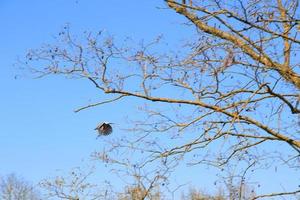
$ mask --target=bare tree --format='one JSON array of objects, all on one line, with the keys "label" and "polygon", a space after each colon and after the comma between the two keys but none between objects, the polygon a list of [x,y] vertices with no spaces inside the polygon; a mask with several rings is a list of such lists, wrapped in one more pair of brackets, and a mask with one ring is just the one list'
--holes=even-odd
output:
[{"label": "bare tree", "polygon": [[[239,175],[241,187],[237,199],[243,199],[243,185],[249,176],[255,174],[256,170],[269,168],[275,164],[289,167],[292,173],[299,169],[300,140],[299,136],[300,94],[299,46],[300,12],[298,0],[276,1],[263,0],[239,1],[212,0],[204,1],[183,1],[165,0],[165,5],[171,10],[184,17],[188,24],[196,28],[195,36],[186,43],[181,45],[179,51],[169,50],[161,41],[165,39],[160,37],[148,43],[123,45],[103,33],[86,33],[82,39],[72,36],[68,27],[59,33],[58,43],[45,46],[29,52],[25,64],[40,77],[52,74],[64,75],[68,77],[85,79],[91,82],[97,89],[113,98],[80,107],[77,111],[109,103],[114,103],[123,98],[134,97],[148,103],[146,106],[138,106],[145,114],[145,119],[132,119],[134,126],[130,130],[136,133],[111,144],[111,148],[105,150],[105,154],[99,152],[99,159],[106,161],[105,155],[129,155],[120,152],[130,150],[144,159],[140,161],[132,159],[132,163],[136,163],[141,168],[147,168],[156,171],[173,168],[184,160],[190,165],[208,164],[222,170],[227,166],[239,166],[235,172]],[[274,196],[294,195],[300,192],[296,185],[294,191],[274,191],[274,193],[256,195],[255,199]],[[122,159],[112,163],[124,163]]]},{"label": "bare tree", "polygon": [[79,167],[72,169],[70,173],[58,176],[52,179],[50,178],[43,180],[40,184],[41,188],[45,191],[45,199],[57,199],[77,200],[81,200],[112,199],[113,195],[108,184],[103,184],[101,188],[96,184],[92,183],[89,179],[93,173],[93,169],[87,170],[88,169],[83,170],[82,168]]},{"label": "bare tree", "polygon": [[[124,187],[122,191],[117,191],[120,189],[109,182],[111,181],[107,181],[92,183],[89,178],[96,173],[92,170],[88,170],[84,169],[78,167],[73,169],[69,174],[65,174],[54,178],[48,178],[44,180],[40,183],[41,188],[45,190],[45,199],[56,199],[79,200],[108,200],[112,199],[127,200],[140,200],[144,199],[161,200],[163,196],[159,189],[159,184],[157,184],[160,177],[155,177],[149,184],[150,178],[149,180],[150,176],[134,173],[136,174],[126,174],[126,176],[133,176],[133,183],[128,184]],[[110,173],[114,173],[113,169]]]},{"label": "bare tree", "polygon": [[156,200],[160,200],[164,199],[160,196],[162,195],[160,191],[156,191],[152,190],[150,191],[140,186],[136,185],[137,186],[128,186],[126,187],[124,192],[119,195],[118,199],[121,200],[138,200],[147,199]]},{"label": "bare tree", "polygon": [[40,196],[37,190],[32,185],[25,181],[21,178],[17,177],[15,174],[11,174],[5,177],[0,177],[0,198],[3,200],[39,200]]}]

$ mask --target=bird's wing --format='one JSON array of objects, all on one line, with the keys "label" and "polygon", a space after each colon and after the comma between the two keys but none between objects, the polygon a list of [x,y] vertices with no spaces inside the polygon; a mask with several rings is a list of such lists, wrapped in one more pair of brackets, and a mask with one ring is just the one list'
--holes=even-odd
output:
[{"label": "bird's wing", "polygon": [[95,129],[93,130],[98,130],[100,128],[102,128],[100,127],[104,124],[103,123],[99,123]]}]

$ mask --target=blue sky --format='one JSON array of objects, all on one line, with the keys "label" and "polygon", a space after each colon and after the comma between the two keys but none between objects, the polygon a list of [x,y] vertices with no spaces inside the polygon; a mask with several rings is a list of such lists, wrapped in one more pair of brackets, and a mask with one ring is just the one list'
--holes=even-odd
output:
[{"label": "blue sky", "polygon": [[[166,9],[161,0],[144,1],[134,0],[128,1],[112,0],[108,1],[86,0],[53,0],[49,1],[35,0],[20,1],[12,0],[0,0],[0,23],[1,27],[0,40],[0,89],[1,93],[0,106],[0,175],[14,172],[35,183],[46,177],[56,175],[57,170],[67,170],[88,163],[90,153],[103,148],[104,143],[95,139],[95,133],[93,129],[98,122],[105,120],[113,121],[121,126],[126,116],[138,114],[135,104],[129,99],[113,105],[107,105],[78,113],[72,112],[77,108],[86,104],[106,97],[98,93],[90,83],[82,80],[72,80],[61,77],[48,77],[41,79],[33,79],[29,74],[19,70],[16,65],[18,58],[24,56],[29,48],[37,48],[43,44],[53,42],[55,37],[65,24],[70,24],[71,30],[77,34],[81,33],[85,30],[97,31],[106,30],[111,34],[120,38],[129,36],[137,41],[143,39],[150,40],[162,34],[171,41],[179,41],[191,34],[190,29],[183,25],[184,19],[171,11]],[[206,182],[198,178],[192,179],[194,171],[190,170],[178,169],[186,173],[175,176],[180,182],[182,177],[195,183],[202,183],[212,186],[212,181]],[[207,172],[198,170],[196,174],[208,180]],[[272,188],[272,182],[270,182],[270,189]]]},{"label": "blue sky", "polygon": [[44,44],[53,42],[55,37],[65,24],[69,24],[73,32],[80,35],[85,29],[93,31],[104,30],[115,36],[122,37],[130,36],[137,41],[144,39],[150,40],[161,34],[174,40],[182,38],[188,34],[178,23],[183,23],[182,19],[172,12],[157,7],[165,8],[161,1],[144,1],[142,5],[139,1],[99,1],[93,0],[85,1],[65,0],[37,1],[39,0],[17,1],[0,0],[1,33],[0,42],[1,46],[0,51],[1,57],[0,88],[1,92],[0,115],[1,126],[0,137],[0,175],[11,173],[19,174],[29,181],[36,183],[43,178],[56,175],[56,170],[67,170],[88,163],[91,152],[101,149],[103,144],[95,139],[95,133],[93,129],[98,122],[108,120],[118,123],[122,127],[122,122],[127,115],[137,114],[135,105],[127,100],[113,106],[105,106],[78,113],[72,112],[77,108],[95,100],[104,99],[88,82],[79,80],[67,80],[61,77],[48,77],[41,79],[33,79],[31,75],[19,69],[17,63],[18,58],[22,58],[29,49],[38,47]]}]

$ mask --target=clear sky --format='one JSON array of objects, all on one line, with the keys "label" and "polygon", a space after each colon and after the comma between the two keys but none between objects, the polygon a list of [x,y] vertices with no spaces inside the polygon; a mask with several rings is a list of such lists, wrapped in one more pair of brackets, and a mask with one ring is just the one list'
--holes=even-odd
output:
[{"label": "clear sky", "polygon": [[[189,29],[181,23],[185,21],[172,11],[166,9],[161,0],[147,0],[143,1],[137,0],[124,1],[118,0],[101,1],[97,0],[30,0],[23,1],[9,0],[0,0],[0,23],[1,27],[0,38],[0,89],[1,93],[0,104],[0,175],[14,172],[35,183],[46,177],[55,175],[57,170],[67,170],[88,162],[91,152],[101,149],[105,143],[95,139],[95,133],[93,129],[98,122],[110,120],[122,126],[122,122],[127,115],[137,114],[136,105],[130,100],[122,101],[118,104],[104,106],[77,113],[72,112],[77,108],[86,104],[106,97],[99,95],[89,82],[78,80],[65,79],[61,77],[49,77],[41,79],[34,79],[27,73],[20,71],[16,65],[18,58],[24,56],[29,48],[37,48],[43,44],[52,42],[54,37],[66,23],[70,24],[71,30],[79,34],[86,30],[106,30],[111,34],[118,37],[130,36],[137,41],[144,39],[150,40],[163,33],[165,37],[172,41],[180,40],[190,34]],[[207,177],[205,171],[197,171],[198,176],[194,182],[207,184],[200,177]],[[186,171],[184,175],[178,175],[189,180],[193,176],[192,171]],[[271,188],[273,182],[269,182]]]}]

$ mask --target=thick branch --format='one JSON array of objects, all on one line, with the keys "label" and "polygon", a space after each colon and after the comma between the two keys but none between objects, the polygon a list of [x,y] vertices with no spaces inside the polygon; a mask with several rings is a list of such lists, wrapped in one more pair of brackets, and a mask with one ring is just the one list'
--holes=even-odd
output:
[{"label": "thick branch", "polygon": [[256,126],[257,127],[265,131],[269,134],[279,139],[280,140],[284,141],[296,148],[300,149],[300,141],[295,140],[284,135],[274,130],[273,130],[267,126],[249,117],[240,115],[239,114],[230,112],[225,110],[218,106],[212,105],[210,105],[198,100],[196,101],[184,100],[165,98],[146,96],[142,94],[137,93],[133,93],[126,91],[109,90],[105,90],[105,93],[119,94],[136,97],[144,99],[155,102],[175,103],[179,103],[183,104],[200,106],[226,115],[234,119],[244,120],[245,121]]},{"label": "thick branch", "polygon": [[289,192],[285,192],[275,193],[263,195],[257,196],[252,199],[253,200],[261,198],[273,197],[278,196],[293,195],[297,195],[295,194],[300,193],[300,190],[296,190],[296,191]]},{"label": "thick branch", "polygon": [[225,40],[229,41],[241,49],[245,53],[255,60],[266,66],[268,68],[278,71],[281,76],[287,81],[291,83],[300,90],[300,76],[289,67],[290,66],[283,65],[274,61],[263,52],[258,53],[251,48],[248,43],[241,39],[229,33],[208,25],[200,19],[193,13],[184,8],[184,6],[180,6],[179,4],[172,0],[166,0],[169,7],[173,9],[178,13],[184,16],[188,19],[198,28],[206,33],[213,35]]}]

